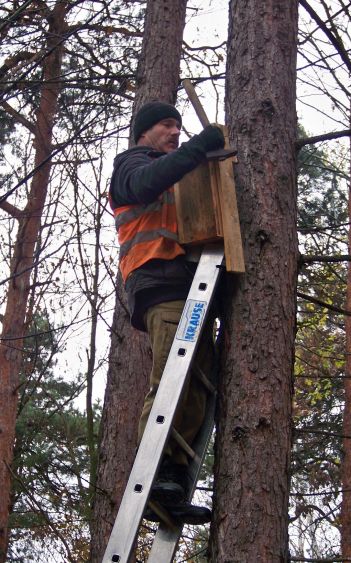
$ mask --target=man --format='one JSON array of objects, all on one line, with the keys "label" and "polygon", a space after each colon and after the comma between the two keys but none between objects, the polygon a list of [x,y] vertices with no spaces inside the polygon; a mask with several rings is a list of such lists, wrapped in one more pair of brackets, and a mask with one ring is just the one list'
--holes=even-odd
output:
[{"label": "man", "polygon": [[[210,125],[179,147],[179,140],[182,118],[174,106],[155,100],[142,106],[134,120],[134,138],[136,146],[122,153],[115,158],[110,190],[110,201],[114,212],[120,247],[120,268],[127,294],[132,326],[137,329],[148,332],[153,354],[153,365],[150,380],[150,390],[146,397],[139,425],[139,438],[140,442],[175,334],[197,265],[189,259],[184,248],[178,243],[176,212],[172,185],[206,159],[206,152],[224,147],[224,138],[220,128]],[[187,501],[187,456],[174,440],[169,439],[158,476],[150,496],[164,505],[174,518],[186,523],[199,524],[210,520],[210,512],[207,508],[194,506]],[[206,402],[206,391],[193,374],[187,383],[179,406],[175,415],[174,426],[187,442],[191,445],[203,421]],[[212,367],[212,330],[204,331],[195,361],[206,372]],[[157,520],[157,516],[148,509],[146,517]]]}]

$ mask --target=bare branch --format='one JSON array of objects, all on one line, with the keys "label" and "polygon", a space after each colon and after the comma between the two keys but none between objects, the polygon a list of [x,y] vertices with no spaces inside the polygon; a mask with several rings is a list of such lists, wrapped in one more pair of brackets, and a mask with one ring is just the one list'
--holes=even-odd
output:
[{"label": "bare branch", "polygon": [[328,437],[331,436],[344,439],[351,439],[351,435],[347,435],[333,432],[326,431],[313,428],[296,428],[295,427],[294,432],[299,433],[320,434],[328,436]]},{"label": "bare branch", "polygon": [[299,262],[301,264],[308,264],[316,262],[323,263],[332,263],[347,262],[351,261],[351,255],[324,256],[322,255],[300,255]]},{"label": "bare branch", "polygon": [[318,25],[320,28],[326,35],[332,44],[336,49],[341,58],[345,64],[349,72],[351,73],[351,61],[349,57],[348,53],[343,44],[340,38],[335,36],[309,4],[306,0],[300,0],[300,3],[308,13],[311,17]]},{"label": "bare branch", "polygon": [[350,562],[351,558],[348,558],[337,556],[334,558],[320,559],[312,558],[308,558],[291,556],[290,559],[291,562],[295,562],[322,563],[337,563]]},{"label": "bare branch", "polygon": [[183,43],[187,50],[191,51],[195,51],[197,52],[203,50],[211,50],[215,51],[221,48],[224,48],[226,44],[226,42],[223,42],[218,45],[214,46],[208,45],[199,46],[195,47],[191,47],[188,43],[183,40]]},{"label": "bare branch", "polygon": [[83,30],[89,30],[108,33],[108,35],[113,33],[117,33],[125,36],[132,37],[142,37],[143,33],[140,31],[133,31],[124,27],[116,26],[110,25],[112,26],[105,26],[98,24],[85,24],[81,22],[69,27],[68,29],[70,33]]},{"label": "bare branch", "polygon": [[0,201],[0,208],[7,212],[8,214],[17,219],[20,219],[23,215],[23,211],[6,201]]},{"label": "bare branch", "polygon": [[351,135],[351,129],[347,129],[345,130],[336,132],[332,132],[316,136],[299,139],[296,142],[296,147],[299,151],[304,145],[313,144],[327,140],[331,140],[339,138],[348,136],[349,138]]},{"label": "bare branch", "polygon": [[305,294],[298,291],[297,296],[305,300],[315,304],[332,311],[343,315],[350,316],[351,316],[351,311],[346,310],[335,306],[331,304],[324,302],[310,295]]},{"label": "bare branch", "polygon": [[19,123],[28,129],[32,134],[36,134],[36,129],[33,123],[32,123],[28,120],[16,110],[9,104],[5,101],[1,101],[1,104],[5,111],[10,115]]}]

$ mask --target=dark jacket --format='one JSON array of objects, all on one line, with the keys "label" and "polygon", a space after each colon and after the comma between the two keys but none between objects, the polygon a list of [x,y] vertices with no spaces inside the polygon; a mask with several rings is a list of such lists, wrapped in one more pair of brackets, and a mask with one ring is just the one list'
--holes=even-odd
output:
[{"label": "dark jacket", "polygon": [[[173,185],[205,159],[206,149],[199,136],[194,136],[191,140],[183,144],[176,150],[167,154],[158,152],[149,147],[143,146],[137,146],[122,153],[115,158],[113,175],[111,180],[110,195],[115,205],[120,206],[131,204],[148,204],[155,200],[164,191]],[[132,325],[139,330],[145,330],[143,318],[144,314],[148,308],[162,302],[180,299],[186,299],[196,267],[194,263],[186,261],[186,257],[180,256],[173,260],[151,260],[130,274],[126,282],[125,287],[127,293]]]}]

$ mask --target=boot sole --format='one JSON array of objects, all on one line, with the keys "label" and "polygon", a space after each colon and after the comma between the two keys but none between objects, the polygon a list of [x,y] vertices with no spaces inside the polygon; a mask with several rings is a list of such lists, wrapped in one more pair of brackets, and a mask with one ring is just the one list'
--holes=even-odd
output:
[{"label": "boot sole", "polygon": [[[186,514],[178,514],[174,512],[169,511],[170,516],[175,522],[180,524],[197,525],[202,525],[211,522],[211,517],[206,515],[206,516],[198,516]],[[155,512],[148,508],[144,514],[144,519],[158,523],[162,521],[162,519]]]}]

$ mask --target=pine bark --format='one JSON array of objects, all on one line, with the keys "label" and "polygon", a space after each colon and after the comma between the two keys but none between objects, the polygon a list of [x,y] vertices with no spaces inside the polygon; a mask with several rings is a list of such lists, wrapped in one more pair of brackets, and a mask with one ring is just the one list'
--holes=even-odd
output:
[{"label": "pine bark", "polygon": [[[341,522],[341,549],[342,557],[351,560],[351,317],[346,315],[345,320],[346,344],[345,379],[344,388],[345,396],[345,400],[343,420],[343,443],[342,476],[342,485]],[[351,265],[349,261],[348,266],[347,283],[346,298],[346,310],[351,311]],[[351,183],[349,186],[349,199],[348,204],[350,221],[351,219]],[[349,253],[351,249],[351,229],[349,228],[348,239]]]},{"label": "pine bark", "polygon": [[286,2],[279,0],[231,0],[229,10],[229,26],[226,89],[226,112],[232,146],[237,147],[239,163],[234,167],[247,273],[236,280],[228,275],[226,281],[225,333],[217,427],[214,508],[211,545],[211,561],[218,563],[275,563],[288,561],[288,514],[289,468],[291,441],[291,413],[296,305],[297,249],[296,216],[296,158],[295,151],[296,127],[295,91],[297,36],[297,0]]},{"label": "pine bark", "polygon": [[30,288],[31,271],[34,265],[36,244],[38,239],[41,223],[41,217],[45,202],[51,166],[50,155],[52,148],[52,132],[56,115],[60,84],[61,65],[63,46],[62,37],[65,27],[66,2],[57,2],[50,16],[47,37],[46,49],[47,55],[42,59],[43,78],[39,106],[37,111],[34,142],[36,151],[34,165],[38,170],[33,177],[27,204],[23,211],[17,213],[19,225],[11,263],[11,279],[9,284],[1,338],[0,355],[1,372],[0,377],[0,488],[1,492],[0,513],[0,562],[5,562],[8,540],[8,523],[11,483],[11,466],[13,455],[17,406],[17,392],[22,359],[23,337],[25,330],[26,309]]},{"label": "pine bark", "polygon": [[139,107],[148,101],[159,100],[175,104],[178,90],[182,42],[185,19],[187,0],[176,0],[172,2],[165,0],[148,0],[145,22],[142,49],[137,72],[137,87],[133,113],[135,114]]},{"label": "pine bark", "polygon": [[[148,386],[149,375],[151,368],[151,352],[148,339],[146,335],[130,327],[125,295],[120,275],[118,276],[116,292],[117,298],[111,337],[111,347],[102,419],[96,494],[92,527],[92,538],[91,559],[92,563],[100,563],[117,513],[134,459],[137,439],[137,427],[144,399]],[[186,0],[175,0],[171,3],[167,0],[148,0],[142,47],[137,73],[137,86],[133,111],[133,115],[146,102],[157,99],[171,103],[175,103],[179,78],[182,38],[185,22]]]}]

